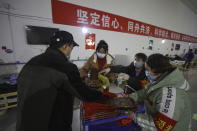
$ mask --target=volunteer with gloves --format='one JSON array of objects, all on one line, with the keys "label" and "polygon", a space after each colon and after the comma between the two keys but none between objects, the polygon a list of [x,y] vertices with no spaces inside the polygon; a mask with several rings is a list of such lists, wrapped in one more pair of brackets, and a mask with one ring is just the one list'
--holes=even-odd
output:
[{"label": "volunteer with gloves", "polygon": [[[127,81],[128,85],[135,89],[136,90],[140,90],[141,88],[140,80],[144,80],[146,79],[145,70],[145,62],[147,58],[147,56],[143,53],[138,53],[135,55],[135,59],[134,62],[133,62],[128,66],[124,66],[120,65],[116,66],[110,66],[110,67],[105,69],[100,72],[100,73],[107,74],[110,72],[119,73],[118,78],[120,78],[124,81]],[[130,94],[132,92],[131,90]]]},{"label": "volunteer with gloves", "polygon": [[146,73],[147,77],[151,82],[142,90],[140,90],[135,93],[129,95],[129,97],[134,99],[137,102],[144,102],[146,109],[146,114],[133,114],[133,120],[145,130],[151,131],[155,130],[160,131],[189,131],[191,127],[190,126],[191,111],[190,110],[190,103],[187,92],[190,87],[187,81],[185,80],[183,75],[178,68],[173,68],[168,59],[164,56],[160,54],[154,54],[149,56],[146,64]]},{"label": "volunteer with gloves", "polygon": [[[108,44],[103,40],[101,40],[98,44],[96,48],[96,52],[91,56],[81,69],[80,72],[80,76],[85,79],[89,77],[88,74],[89,72],[90,74],[90,79],[93,80],[97,80],[98,78],[98,72],[112,65],[114,61],[114,59],[108,52]],[[110,73],[108,76],[110,77]]]}]

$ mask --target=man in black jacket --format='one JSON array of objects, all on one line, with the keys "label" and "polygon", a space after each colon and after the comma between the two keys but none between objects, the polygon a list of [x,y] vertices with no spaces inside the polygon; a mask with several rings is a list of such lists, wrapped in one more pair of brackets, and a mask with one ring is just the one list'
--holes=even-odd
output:
[{"label": "man in black jacket", "polygon": [[101,92],[92,89],[86,86],[86,84],[81,80],[79,72],[77,66],[69,62],[69,57],[72,50],[74,46],[79,46],[73,39],[73,35],[68,32],[64,31],[58,31],[51,39],[51,44],[49,48],[42,54],[31,59],[23,68],[19,75],[18,82],[18,103],[17,124],[16,131],[71,131],[72,118],[73,112],[73,100],[75,96],[82,100],[87,101],[95,101],[104,97]]},{"label": "man in black jacket", "polygon": [[138,53],[135,55],[135,59],[134,62],[133,62],[128,66],[116,65],[118,66],[112,66],[109,68],[105,69],[99,73],[103,73],[106,74],[110,72],[118,73],[122,73],[120,75],[124,77],[127,81],[128,85],[135,89],[136,90],[140,90],[141,88],[140,80],[144,80],[146,79],[145,68],[145,63],[147,59],[147,56],[143,53]]}]

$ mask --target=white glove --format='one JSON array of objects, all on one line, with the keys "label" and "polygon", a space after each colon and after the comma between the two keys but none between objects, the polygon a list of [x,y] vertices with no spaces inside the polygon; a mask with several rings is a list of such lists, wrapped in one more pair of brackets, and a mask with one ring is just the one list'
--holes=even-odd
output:
[{"label": "white glove", "polygon": [[119,75],[118,73],[118,78],[122,78],[123,82],[124,81],[130,80],[129,79],[130,76],[128,74],[124,73],[120,73]]},{"label": "white glove", "polygon": [[107,69],[103,69],[103,70],[98,73],[100,74],[104,74],[105,75],[109,73],[111,69],[109,68],[105,68]]}]

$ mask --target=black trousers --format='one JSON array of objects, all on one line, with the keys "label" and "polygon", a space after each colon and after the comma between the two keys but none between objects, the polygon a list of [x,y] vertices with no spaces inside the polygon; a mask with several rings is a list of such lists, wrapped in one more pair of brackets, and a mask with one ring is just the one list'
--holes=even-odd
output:
[{"label": "black trousers", "polygon": [[185,68],[186,66],[187,70],[189,68],[191,64],[191,60],[186,60],[183,66]]}]

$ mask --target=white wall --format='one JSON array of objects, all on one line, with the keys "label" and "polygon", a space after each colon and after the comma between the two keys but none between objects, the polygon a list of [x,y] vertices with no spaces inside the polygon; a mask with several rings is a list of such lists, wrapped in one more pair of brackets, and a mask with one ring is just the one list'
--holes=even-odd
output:
[{"label": "white wall", "polygon": [[[1,0],[0,5],[0,11],[7,11],[3,6],[8,2],[11,6],[11,12],[15,14],[33,16],[37,17],[20,17],[10,16],[11,29],[9,23],[9,17],[1,12],[0,13],[0,46],[5,45],[9,48],[14,50],[14,54],[8,54],[0,50],[0,59],[3,59],[4,62],[13,62],[15,61],[26,62],[32,57],[43,52],[46,48],[46,46],[33,46],[27,45],[24,26],[27,25],[43,26],[52,27],[57,27],[63,30],[67,30],[73,34],[75,39],[81,46],[74,49],[71,58],[74,59],[80,57],[80,59],[88,58],[94,51],[86,51],[84,43],[85,39],[85,35],[81,32],[81,28],[72,26],[62,25],[57,25],[52,23],[51,6],[51,0]],[[178,0],[111,0],[65,0],[65,1],[76,4],[112,13],[126,17],[142,21],[143,22],[151,24],[189,35],[197,36],[197,16]],[[132,60],[135,53],[139,52],[143,52],[148,55],[153,53],[172,54],[182,54],[184,49],[189,49],[189,44],[185,42],[167,40],[163,45],[160,39],[123,33],[117,32],[107,31],[95,29],[89,29],[89,32],[96,33],[96,42],[102,39],[106,40],[109,45],[109,52],[114,55],[116,54],[127,55],[129,64],[129,59]],[[181,50],[177,51],[170,51],[172,42],[176,44],[181,44]],[[154,40],[153,51],[147,50],[148,46],[148,42],[150,39]],[[128,47],[128,51],[124,50]],[[11,32],[13,32],[13,39],[12,36]],[[43,18],[36,18],[41,17]]]}]

